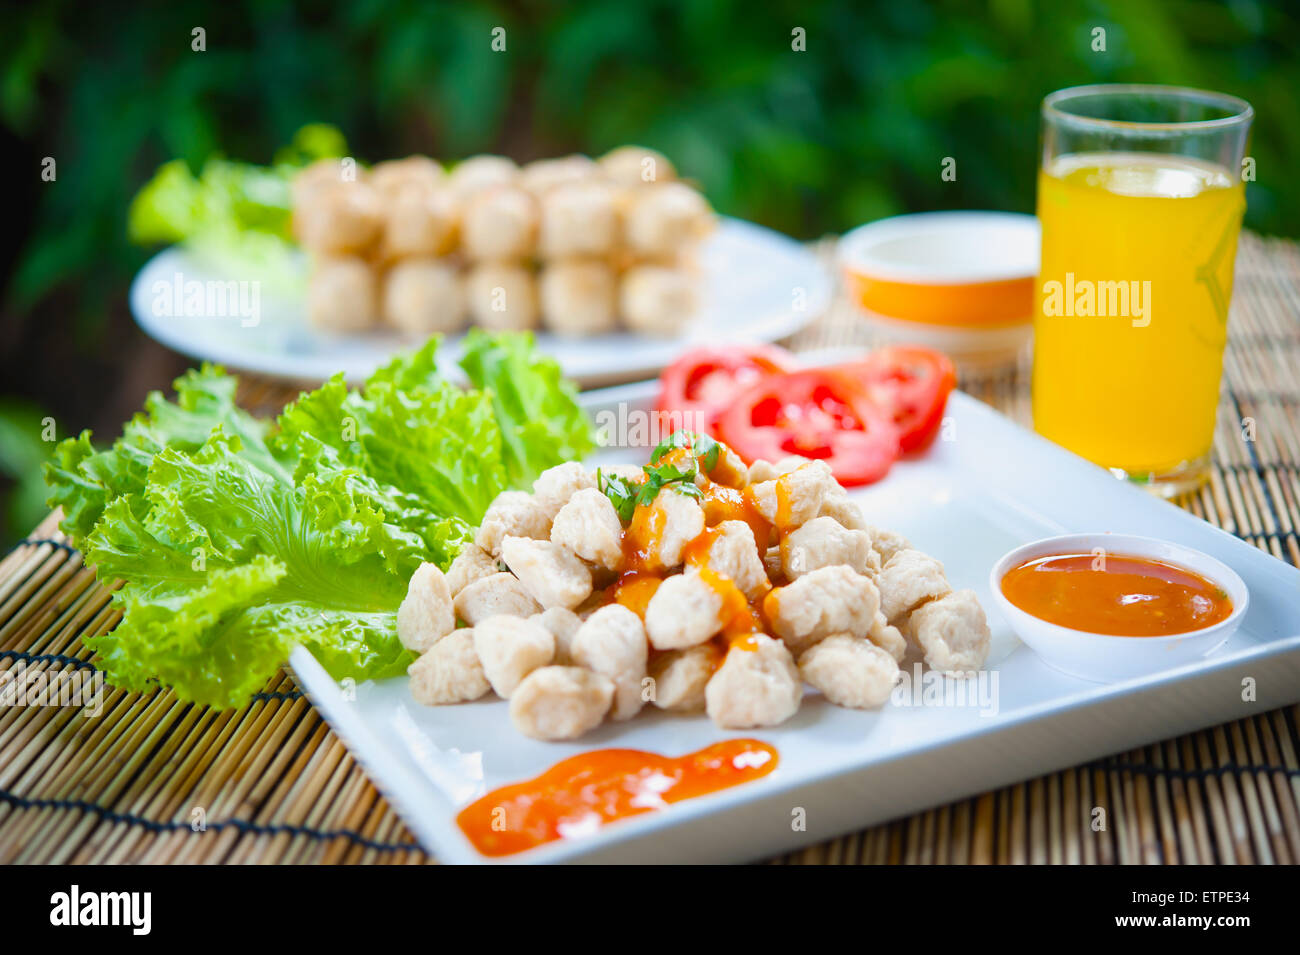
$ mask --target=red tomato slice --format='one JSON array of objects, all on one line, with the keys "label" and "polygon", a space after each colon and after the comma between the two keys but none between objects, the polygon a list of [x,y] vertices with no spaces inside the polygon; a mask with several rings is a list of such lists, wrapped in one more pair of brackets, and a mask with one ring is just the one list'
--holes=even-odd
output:
[{"label": "red tomato slice", "polygon": [[841,366],[839,370],[853,377],[881,407],[888,409],[900,433],[899,444],[904,453],[922,450],[933,442],[940,428],[948,395],[956,385],[956,374],[951,360],[941,352],[918,346],[891,346],[874,351],[860,361]]},{"label": "red tomato slice", "polygon": [[718,414],[727,407],[734,396],[768,374],[795,370],[799,365],[792,354],[776,346],[738,346],[728,348],[702,347],[688,351],[667,367],[661,375],[660,390],[655,406],[665,430],[709,430]]},{"label": "red tomato slice", "polygon": [[898,431],[888,414],[848,377],[831,369],[809,370],[769,375],[735,397],[729,408],[720,415],[717,424],[718,436],[748,463],[760,458],[775,461],[792,454],[827,462],[838,480],[846,486],[868,484],[886,475],[899,452]]}]

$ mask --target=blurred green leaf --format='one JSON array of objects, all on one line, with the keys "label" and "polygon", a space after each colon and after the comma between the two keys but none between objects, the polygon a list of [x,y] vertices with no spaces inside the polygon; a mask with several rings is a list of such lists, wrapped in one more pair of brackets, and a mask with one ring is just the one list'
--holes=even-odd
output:
[{"label": "blurred green leaf", "polygon": [[[977,6],[953,0],[899,4],[708,1],[680,5],[667,0],[436,4],[404,0],[357,0],[342,4],[254,0],[122,9],[34,0],[12,15],[0,35],[0,118],[30,156],[58,159],[59,180],[37,185],[36,208],[9,288],[10,301],[25,312],[58,287],[83,289],[87,310],[102,309],[89,290],[124,290],[140,258],[123,235],[129,199],[162,164],[180,158],[195,174],[215,152],[257,163],[304,161],[342,149],[343,135],[310,123],[331,122],[370,161],[421,151],[451,160],[475,151],[500,151],[523,160],[577,150],[596,153],[629,141],[663,149],[721,210],[809,237],[846,229],[877,213],[967,206],[1032,210],[1039,101],[1054,88],[1103,81],[1163,82],[1225,90],[1251,100],[1258,113],[1252,148],[1260,180],[1249,188],[1248,227],[1300,236],[1300,193],[1289,185],[1300,154],[1300,83],[1300,19],[1294,6],[1248,0],[1219,4],[1204,0],[993,0]],[[945,183],[937,173],[946,155],[957,160],[958,181]],[[189,32],[198,24],[207,31],[207,51],[192,51]],[[493,29],[505,29],[506,50],[492,50]],[[1106,50],[1091,48],[1096,28],[1106,30]],[[792,50],[793,30],[803,30],[806,50]],[[299,126],[302,138],[281,148]]]},{"label": "blurred green leaf", "polygon": [[34,406],[21,400],[0,398],[0,474],[8,479],[10,489],[3,503],[4,512],[0,520],[0,540],[14,539],[30,531],[47,513],[45,502],[46,492],[41,467],[53,445],[42,440],[42,433],[45,423],[45,414]]}]

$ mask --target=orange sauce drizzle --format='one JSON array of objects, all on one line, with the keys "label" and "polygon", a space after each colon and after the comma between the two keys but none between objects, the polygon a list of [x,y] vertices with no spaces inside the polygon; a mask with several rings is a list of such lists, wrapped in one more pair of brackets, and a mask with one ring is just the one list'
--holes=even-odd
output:
[{"label": "orange sauce drizzle", "polygon": [[792,494],[790,488],[790,481],[793,471],[778,478],[775,485],[777,504],[774,524],[780,528],[786,527],[790,524],[792,517]]},{"label": "orange sauce drizzle", "polygon": [[740,785],[771,773],[780,761],[775,747],[756,739],[729,739],[676,758],[630,749],[603,749],[580,754],[560,762],[534,779],[498,788],[466,807],[456,816],[459,827],[479,852],[492,858],[511,855],[558,840],[588,835],[610,822],[666,808],[670,804]]},{"label": "orange sauce drizzle", "polygon": [[[666,520],[665,512],[653,504],[636,508],[622,538],[623,565],[621,578],[607,590],[609,597],[644,617],[645,607],[665,573],[660,556],[660,546]],[[761,553],[767,549],[774,535],[774,525],[762,516],[748,488],[743,491],[716,483],[701,473],[695,484],[700,490],[700,503],[705,515],[705,530],[686,545],[683,552],[683,560],[687,564],[707,571],[709,553],[718,535],[717,526],[725,521],[740,520],[750,527]],[[762,627],[762,618],[757,606],[750,606],[732,582],[714,573],[712,577],[731,588],[723,593],[728,620],[745,620],[746,634]],[[684,465],[691,458],[688,449],[678,447],[661,456],[660,464]],[[733,608],[738,595],[745,608],[744,612]],[[666,489],[663,493],[677,493]]]},{"label": "orange sauce drizzle", "polygon": [[778,605],[780,590],[775,587],[768,591],[762,601],[761,611],[766,619],[771,619],[776,618],[779,614],[779,610]]},{"label": "orange sauce drizzle", "polygon": [[631,521],[623,536],[622,545],[625,571],[657,571],[662,569],[659,554],[660,546],[666,520],[665,511],[652,505],[636,508]]},{"label": "orange sauce drizzle", "polygon": [[[749,632],[736,634],[727,639],[725,646],[727,651],[736,650],[747,652],[755,652],[759,649],[758,632]],[[714,670],[720,665],[725,656],[725,652],[715,665]]]},{"label": "orange sauce drizzle", "polygon": [[702,503],[707,525],[712,526],[731,520],[743,521],[750,527],[759,548],[765,550],[771,540],[773,525],[763,517],[759,511],[752,494],[747,490],[741,491],[710,482],[702,492]]},{"label": "orange sauce drizzle", "polygon": [[722,609],[720,616],[723,623],[721,634],[724,638],[740,635],[747,635],[763,631],[763,621],[756,608],[752,606],[744,594],[730,578],[707,567],[700,567],[699,572],[702,580],[709,585],[722,600]]},{"label": "orange sauce drizzle", "polygon": [[613,600],[632,611],[644,620],[646,607],[662,582],[662,577],[639,571],[631,571],[622,575],[610,589]]},{"label": "orange sauce drizzle", "polygon": [[[708,567],[711,548],[719,536],[718,524],[738,519],[750,526],[761,553],[767,549],[775,536],[774,524],[762,516],[749,487],[742,490],[728,487],[701,475],[696,481],[707,527],[683,548],[683,563],[696,568],[705,582],[722,598],[722,631],[710,641],[716,670],[730,650],[754,651],[759,647],[754,635],[769,632],[763,601],[773,588],[769,583],[752,603],[730,578]],[[623,570],[618,580],[604,591],[607,599],[625,606],[644,620],[646,607],[666,574],[658,553],[666,519],[662,510],[651,505],[636,508],[622,539]],[[682,448],[667,452],[658,463],[687,464],[689,450]],[[789,489],[778,480],[778,500],[787,520],[790,514]]]},{"label": "orange sauce drizzle", "polygon": [[711,549],[719,534],[716,526],[708,525],[706,511],[706,529],[686,545],[683,551],[683,560],[685,564],[697,567],[706,566]]}]

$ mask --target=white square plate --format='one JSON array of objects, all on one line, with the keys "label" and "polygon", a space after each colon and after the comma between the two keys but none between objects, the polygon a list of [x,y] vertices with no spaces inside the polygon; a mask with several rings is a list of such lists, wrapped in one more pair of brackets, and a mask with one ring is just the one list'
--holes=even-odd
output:
[{"label": "white square plate", "polygon": [[[485,862],[456,826],[457,811],[488,790],[537,775],[560,760],[588,749],[616,746],[679,755],[736,734],[764,739],[781,753],[777,770],[759,780],[617,823],[588,836],[557,842],[501,861],[528,862],[735,862],[752,860],[1129,748],[1300,700],[1300,571],[1045,441],[968,396],[954,392],[949,403],[950,435],[919,460],[899,462],[884,483],[853,494],[873,524],[899,531],[944,562],[953,587],[976,589],[994,632],[985,702],[946,706],[921,697],[917,705],[887,705],[880,711],[841,710],[809,691],[797,717],[776,728],[739,734],[719,730],[706,718],[646,712],[629,723],[607,724],[575,743],[545,743],[523,737],[512,728],[502,700],[429,709],[411,701],[405,678],[361,685],[345,694],[304,648],[296,650],[290,661],[305,691],[428,850],[444,862]],[[1250,587],[1251,606],[1241,628],[1223,648],[1194,664],[1123,684],[1096,685],[1051,670],[1015,638],[987,592],[988,569],[1004,552],[1029,540],[1058,533],[1109,531],[1160,537],[1201,549],[1233,567]],[[583,396],[592,413],[604,406],[645,407],[653,391],[642,383]],[[1242,688],[1252,679],[1254,700]]]}]

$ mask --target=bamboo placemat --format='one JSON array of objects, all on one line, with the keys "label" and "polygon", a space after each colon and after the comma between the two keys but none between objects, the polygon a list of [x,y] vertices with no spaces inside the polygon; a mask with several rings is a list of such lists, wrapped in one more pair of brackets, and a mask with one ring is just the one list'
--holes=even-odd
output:
[{"label": "bamboo placemat", "polygon": [[[80,707],[0,707],[0,863],[428,863],[432,861],[287,675],[281,673],[251,704],[237,711],[218,712],[178,701],[169,690],[137,695],[106,687],[100,715],[88,716]],[[1300,707],[1287,707],[1090,763],[891,822],[770,861],[797,864],[916,863],[1294,863],[1300,855]],[[1212,481],[1181,503],[1194,513],[1294,565],[1300,558],[1300,244],[1242,236]],[[109,597],[61,534],[52,515],[0,562],[0,674],[95,673],[80,636],[105,632],[117,622]],[[1028,423],[1028,379],[1022,371],[962,383],[967,390],[1021,422]],[[790,343],[799,349],[870,341],[845,302],[838,300],[827,316]],[[251,379],[240,387],[243,405],[273,415],[295,393]],[[1106,809],[1106,829],[1092,830],[1095,807]],[[1252,426],[1256,441],[1241,437]]]}]

